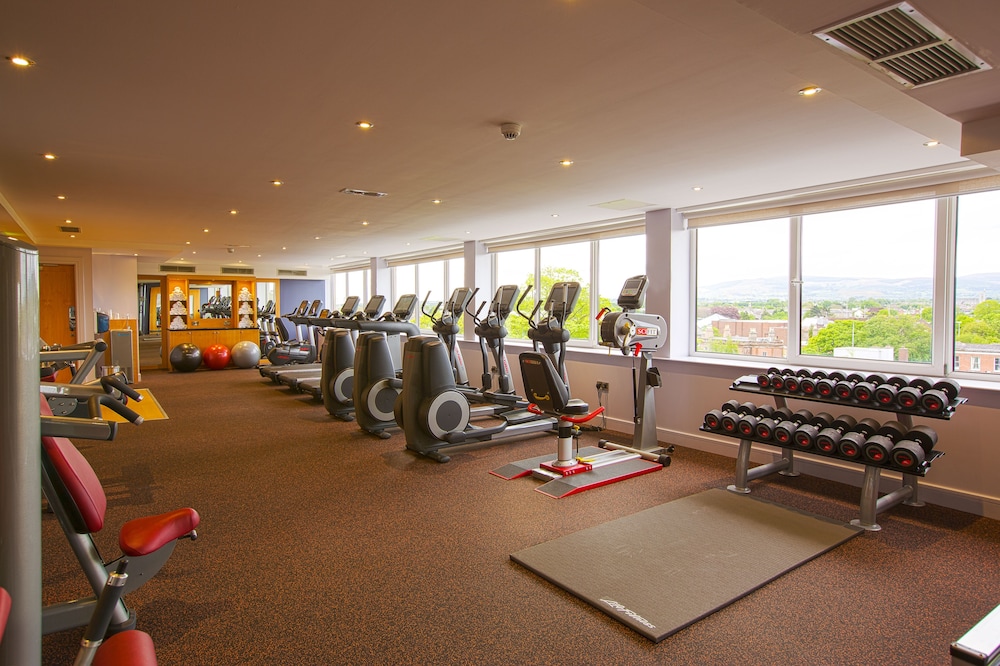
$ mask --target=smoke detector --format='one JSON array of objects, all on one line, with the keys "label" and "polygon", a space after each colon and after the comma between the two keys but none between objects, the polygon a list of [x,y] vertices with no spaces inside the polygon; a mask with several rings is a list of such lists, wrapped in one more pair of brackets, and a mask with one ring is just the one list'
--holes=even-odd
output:
[{"label": "smoke detector", "polygon": [[510,122],[501,124],[500,128],[501,132],[506,140],[511,141],[515,140],[519,137],[522,128],[521,124],[512,122]]}]

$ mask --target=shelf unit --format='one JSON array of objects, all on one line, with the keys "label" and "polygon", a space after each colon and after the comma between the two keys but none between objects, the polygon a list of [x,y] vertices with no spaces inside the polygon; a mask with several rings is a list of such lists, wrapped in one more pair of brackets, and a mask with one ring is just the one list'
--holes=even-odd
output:
[{"label": "shelf unit", "polygon": [[[905,470],[890,464],[880,465],[801,449],[792,442],[786,444],[703,427],[703,431],[740,439],[736,462],[735,482],[726,488],[732,492],[742,494],[751,493],[748,482],[776,473],[792,477],[800,475],[795,469],[795,451],[865,466],[860,501],[860,517],[850,522],[869,531],[877,531],[881,529],[876,520],[877,514],[901,503],[911,506],[924,506],[919,497],[919,478],[925,476],[933,461],[944,453],[933,449],[919,467]],[[913,429],[912,417],[917,416],[949,421],[958,406],[967,400],[959,396],[941,412],[935,413],[920,409],[908,410],[871,402],[863,403],[854,399],[839,399],[761,388],[753,374],[739,378],[730,386],[730,390],[761,395],[773,399],[777,408],[787,407],[787,399],[791,399],[823,403],[827,405],[890,412],[908,429]],[[754,442],[777,447],[783,451],[781,459],[750,469],[750,453]],[[883,470],[902,473],[901,487],[879,498],[880,477]]]}]

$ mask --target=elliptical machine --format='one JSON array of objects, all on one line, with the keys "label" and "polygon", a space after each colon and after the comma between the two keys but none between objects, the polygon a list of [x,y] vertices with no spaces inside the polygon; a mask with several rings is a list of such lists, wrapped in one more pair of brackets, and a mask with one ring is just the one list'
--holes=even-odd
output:
[{"label": "elliptical machine", "polygon": [[[436,336],[418,336],[408,340],[404,349],[402,389],[395,407],[396,422],[403,428],[408,449],[442,463],[451,460],[440,449],[480,442],[505,440],[556,431],[559,417],[521,409],[512,409],[497,415],[502,420],[498,425],[482,427],[472,425],[470,404],[465,392],[457,388],[454,370],[446,344]],[[528,333],[536,349],[541,345],[555,366],[565,387],[565,344],[571,335],[562,326],[575,307],[580,291],[579,282],[560,282],[551,288],[544,306],[547,316],[537,323],[532,323]],[[530,315],[524,315],[517,306],[517,313],[532,322],[542,305],[539,301]],[[518,302],[518,307],[529,291],[530,287]]]},{"label": "elliptical machine", "polygon": [[[491,399],[497,395],[510,396],[514,395],[514,383],[504,346],[504,340],[508,333],[504,323],[513,310],[521,289],[516,285],[502,285],[496,291],[486,315],[482,320],[479,315],[486,303],[485,301],[475,313],[468,311],[475,323],[475,332],[479,339],[483,369],[481,380],[481,389],[476,391],[482,398]],[[491,356],[497,379],[496,393],[493,392],[493,371],[491,371]]]},{"label": "elliptical machine", "polygon": [[[654,390],[663,384],[658,369],[651,364],[652,353],[663,346],[667,339],[667,328],[665,320],[659,315],[634,312],[642,307],[648,280],[644,274],[626,279],[616,304],[623,309],[619,312],[602,311],[598,316],[600,323],[600,345],[620,349],[623,355],[633,356],[633,370],[634,430],[631,447],[601,439],[599,447],[630,452],[659,454],[658,463],[669,466],[673,445],[661,450],[658,444]],[[640,366],[636,369],[634,362],[635,357],[641,358]]]},{"label": "elliptical machine", "polygon": [[[421,305],[421,312],[432,321],[432,329],[447,346],[451,363],[454,371],[456,384],[461,387],[468,386],[469,382],[464,360],[458,342],[458,335],[460,331],[460,318],[479,289],[471,290],[466,287],[459,287],[454,289],[448,301],[436,304],[431,312],[427,312],[426,303],[432,292],[428,291]],[[441,317],[435,317],[440,309]]]}]

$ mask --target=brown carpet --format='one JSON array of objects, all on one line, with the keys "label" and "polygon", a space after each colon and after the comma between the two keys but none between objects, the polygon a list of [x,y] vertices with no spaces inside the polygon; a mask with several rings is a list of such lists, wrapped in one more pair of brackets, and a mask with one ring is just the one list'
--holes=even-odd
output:
[{"label": "brown carpet", "polygon": [[[734,460],[679,448],[669,469],[556,501],[531,490],[531,482],[505,482],[487,473],[507,462],[547,453],[555,443],[544,437],[456,452],[445,466],[406,452],[401,433],[382,441],[361,433],[355,424],[333,420],[318,403],[263,380],[254,369],[191,373],[145,372],[142,385],[153,390],[170,419],[121,428],[115,443],[77,442],[106,484],[110,505],[100,548],[116,553],[116,527],[129,518],[188,505],[202,513],[201,539],[181,542],[161,573],[127,598],[141,627],[153,635],[161,664],[703,664],[949,664],[948,645],[1000,602],[1000,523],[940,507],[897,507],[879,517],[882,532],[861,535],[656,645],[509,561],[509,553],[733,481]],[[752,483],[757,497],[845,522],[857,516],[859,489],[802,476]],[[87,594],[87,588],[52,515],[43,514],[43,570],[45,603]],[[44,664],[70,664],[81,631],[70,631],[44,638]]]}]

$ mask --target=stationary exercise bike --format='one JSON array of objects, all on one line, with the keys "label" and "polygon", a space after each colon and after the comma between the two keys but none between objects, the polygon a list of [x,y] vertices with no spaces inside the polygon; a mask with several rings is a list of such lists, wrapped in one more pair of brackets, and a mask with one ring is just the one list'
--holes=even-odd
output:
[{"label": "stationary exercise bike", "polygon": [[644,274],[626,279],[616,304],[623,309],[619,312],[602,311],[598,316],[600,323],[600,345],[612,348],[619,348],[623,355],[642,358],[638,369],[633,365],[632,377],[634,410],[633,415],[634,429],[631,447],[602,439],[598,444],[603,448],[642,453],[652,453],[658,456],[657,461],[665,466],[669,465],[673,446],[661,449],[658,444],[654,390],[662,385],[662,380],[657,368],[651,365],[652,353],[663,346],[667,339],[667,326],[665,320],[659,315],[634,312],[643,307],[643,300],[648,281]]}]

